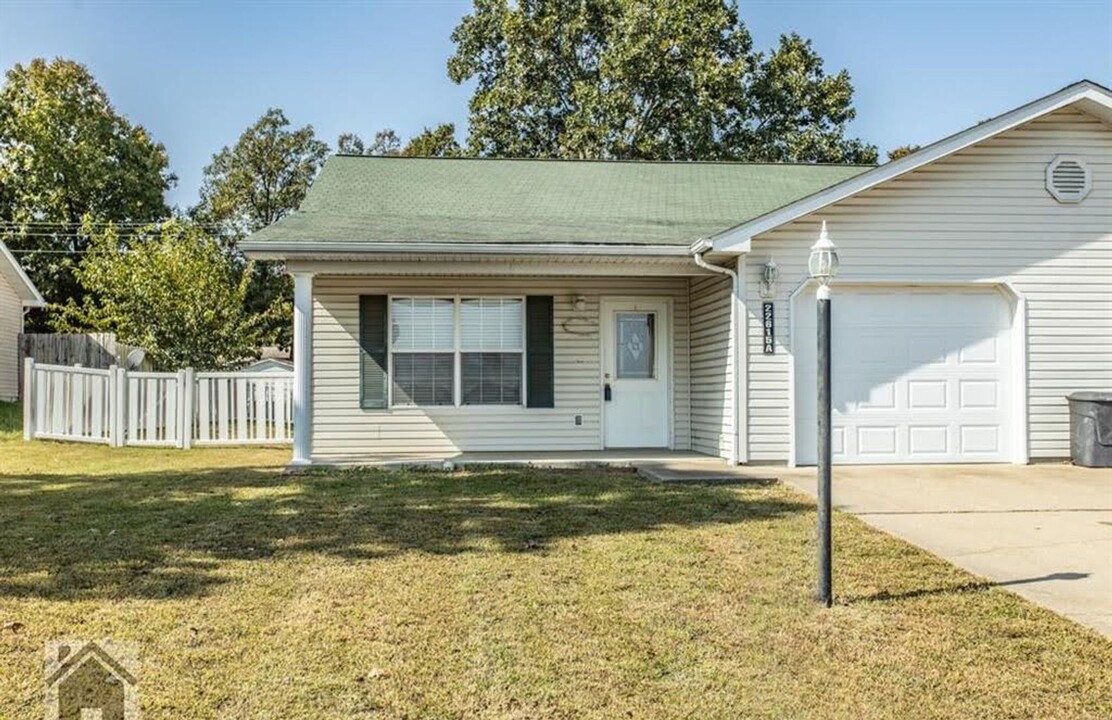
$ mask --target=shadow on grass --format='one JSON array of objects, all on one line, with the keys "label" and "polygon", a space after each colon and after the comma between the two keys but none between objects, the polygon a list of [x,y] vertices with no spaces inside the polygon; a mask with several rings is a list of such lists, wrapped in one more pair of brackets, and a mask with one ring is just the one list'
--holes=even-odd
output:
[{"label": "shadow on grass", "polygon": [[992,588],[995,584],[989,581],[969,581],[961,583],[928,588],[918,588],[904,592],[896,592],[882,591],[868,595],[849,597],[845,599],[846,604],[852,604],[864,602],[886,602],[908,600],[926,597],[981,592]]},{"label": "shadow on grass", "polygon": [[452,474],[432,472],[324,471],[294,476],[250,468],[222,468],[197,471],[142,473],[92,478],[75,475],[0,475],[0,596],[57,599],[114,598],[179,598],[198,594],[228,578],[221,565],[228,560],[256,560],[282,554],[322,554],[354,561],[370,561],[409,552],[444,554],[492,552],[542,554],[553,541],[586,536],[643,531],[664,527],[740,523],[810,511],[809,503],[787,499],[757,488],[734,489],[689,485],[650,485],[628,473],[597,471],[552,472],[500,470]]},{"label": "shadow on grass", "polygon": [[996,582],[986,580],[982,581],[974,581],[931,588],[923,588],[901,593],[891,593],[884,591],[866,596],[849,598],[848,602],[892,601],[912,599],[923,597],[967,593],[984,591],[996,587],[1005,587],[1052,581],[1070,581],[1084,579],[1090,576],[1090,573],[1067,572],[1058,572],[1044,575]]}]

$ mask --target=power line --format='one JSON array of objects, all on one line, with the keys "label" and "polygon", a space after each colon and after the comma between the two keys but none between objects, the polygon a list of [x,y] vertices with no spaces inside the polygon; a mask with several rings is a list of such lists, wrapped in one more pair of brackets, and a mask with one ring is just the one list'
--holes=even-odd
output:
[{"label": "power line", "polygon": [[87,250],[58,250],[48,249],[44,250],[32,249],[15,249],[9,248],[9,251],[15,254],[24,254],[35,253],[75,255],[80,254],[84,254],[88,252]]},{"label": "power line", "polygon": [[[169,221],[147,223],[129,222],[124,223],[104,222],[96,222],[87,224],[81,223],[71,223],[59,222],[55,223],[39,222],[31,222],[25,223],[6,221],[0,221],[0,227],[13,228],[30,228],[37,229],[62,228],[66,229],[75,228],[79,229],[87,226],[103,228],[109,227],[124,228],[159,228],[170,223]],[[228,226],[211,223],[196,223],[184,220],[183,224],[208,229],[223,229]]]}]

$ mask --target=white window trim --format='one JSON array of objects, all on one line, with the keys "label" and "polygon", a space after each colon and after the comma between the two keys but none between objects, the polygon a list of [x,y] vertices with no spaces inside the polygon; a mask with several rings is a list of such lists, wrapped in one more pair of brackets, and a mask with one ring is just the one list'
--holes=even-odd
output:
[{"label": "white window trim", "polygon": [[[474,293],[447,295],[449,294],[426,293],[422,294],[400,293],[387,295],[387,332],[388,406],[389,410],[410,410],[417,409],[433,412],[455,409],[470,410],[476,409],[481,411],[522,409],[527,408],[527,336],[526,295],[494,295]],[[393,355],[393,320],[394,300],[431,299],[451,300],[453,304],[453,403],[448,405],[395,404],[394,399]],[[521,326],[521,350],[515,351],[521,355],[521,402],[514,404],[462,404],[462,356],[463,352],[461,340],[461,306],[464,299],[490,299],[519,300],[521,304],[522,321]],[[405,350],[398,354],[431,353],[447,354],[447,350]]]}]

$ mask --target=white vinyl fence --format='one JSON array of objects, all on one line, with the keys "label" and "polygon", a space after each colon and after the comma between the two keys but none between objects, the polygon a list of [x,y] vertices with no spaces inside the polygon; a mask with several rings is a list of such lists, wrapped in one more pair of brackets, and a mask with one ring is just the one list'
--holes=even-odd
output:
[{"label": "white vinyl fence", "polygon": [[130,445],[186,448],[196,445],[281,444],[292,442],[293,373],[195,372],[190,368],[175,372],[128,371],[117,366],[106,370],[67,366],[38,364],[28,357],[24,366],[24,439],[48,439],[100,443],[116,447]]}]

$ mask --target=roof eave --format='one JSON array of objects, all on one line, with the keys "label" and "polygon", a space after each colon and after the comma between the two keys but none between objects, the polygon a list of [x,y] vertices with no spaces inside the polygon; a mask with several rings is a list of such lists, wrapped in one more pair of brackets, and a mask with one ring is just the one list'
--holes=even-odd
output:
[{"label": "roof eave", "polygon": [[48,303],[35,286],[14,256],[3,242],[0,242],[0,257],[9,265],[15,276],[17,281],[14,286],[24,308],[45,307]]},{"label": "roof eave", "polygon": [[1081,81],[1056,92],[943,139],[900,159],[885,164],[746,222],[712,237],[714,251],[747,252],[754,237],[864,191],[1042,116],[1081,101],[1094,108],[1102,108],[1112,116],[1112,91],[1089,81]]},{"label": "roof eave", "polygon": [[304,254],[349,256],[355,254],[406,253],[500,255],[625,255],[683,257],[689,254],[688,245],[654,245],[551,243],[481,243],[425,242],[307,241],[248,241],[240,243],[240,248],[250,257],[258,259],[272,259]]}]

